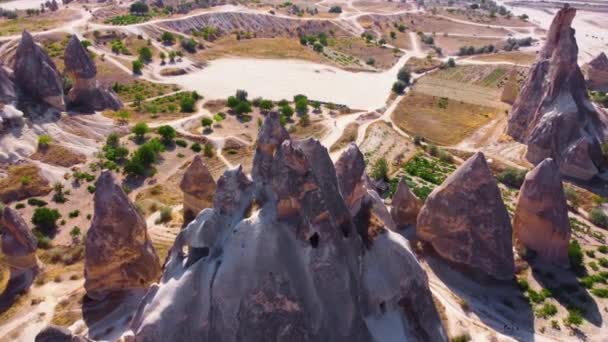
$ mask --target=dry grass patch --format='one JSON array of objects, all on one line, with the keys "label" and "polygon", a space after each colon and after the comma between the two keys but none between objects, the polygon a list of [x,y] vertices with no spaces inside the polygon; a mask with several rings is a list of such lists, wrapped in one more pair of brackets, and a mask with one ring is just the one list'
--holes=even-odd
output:
[{"label": "dry grass patch", "polygon": [[471,57],[472,60],[488,62],[509,62],[514,63],[519,65],[530,66],[535,62],[536,58],[536,54],[528,52],[512,51],[514,52],[502,52],[491,54],[478,55]]},{"label": "dry grass patch", "polygon": [[19,165],[12,165],[7,168],[7,177],[0,179],[0,201],[5,202],[9,202],[16,201],[31,197],[47,195],[51,190],[48,180],[42,176],[38,167],[32,164],[23,164]]},{"label": "dry grass patch", "polygon": [[438,67],[441,65],[441,61],[437,59],[433,58],[422,58],[412,57],[406,62],[406,66],[408,66],[411,71],[415,73],[423,73],[429,71]]},{"label": "dry grass patch", "polygon": [[320,121],[314,122],[314,121],[307,125],[305,127],[298,123],[296,123],[290,127],[289,131],[291,136],[297,139],[301,139],[314,138],[318,140],[324,137],[328,132],[328,127]]},{"label": "dry grass patch", "polygon": [[330,152],[338,151],[344,148],[349,144],[356,141],[358,133],[359,123],[353,122],[347,125],[344,130],[341,136],[330,148]]},{"label": "dry grass patch", "polygon": [[465,46],[472,46],[476,48],[482,47],[491,44],[496,45],[500,43],[504,39],[490,38],[470,37],[462,36],[436,35],[434,39],[435,45],[442,48],[444,54],[452,55],[457,53],[460,47]]},{"label": "dry grass patch", "polygon": [[71,20],[77,19],[79,16],[75,10],[67,9],[63,9],[54,12],[48,11],[39,15],[29,16],[28,17],[24,11],[19,11],[19,17],[15,19],[10,19],[4,18],[0,19],[0,36],[7,36],[20,34],[24,30],[31,32],[46,31],[60,26]]},{"label": "dry grass patch", "polygon": [[403,130],[412,135],[422,136],[428,140],[437,144],[446,145],[456,144],[496,117],[503,110],[433,96],[414,91],[408,94],[398,105],[393,115],[394,122]]},{"label": "dry grass patch", "polygon": [[273,59],[299,59],[317,62],[322,62],[326,60],[323,57],[310,49],[300,44],[298,40],[289,38],[262,38],[239,40],[232,36],[218,39],[210,48],[201,51],[198,55],[207,60],[217,59],[222,57],[231,56]]},{"label": "dry grass patch", "polygon": [[84,295],[82,291],[77,291],[72,293],[66,298],[62,300],[56,305],[52,319],[51,323],[55,325],[65,327],[69,327],[77,321],[82,319],[82,311],[83,295]]},{"label": "dry grass patch", "polygon": [[30,156],[31,159],[38,160],[44,163],[64,167],[69,167],[86,162],[86,156],[75,152],[67,148],[60,145],[54,144],[50,144],[41,148],[40,145],[38,149],[33,155]]}]

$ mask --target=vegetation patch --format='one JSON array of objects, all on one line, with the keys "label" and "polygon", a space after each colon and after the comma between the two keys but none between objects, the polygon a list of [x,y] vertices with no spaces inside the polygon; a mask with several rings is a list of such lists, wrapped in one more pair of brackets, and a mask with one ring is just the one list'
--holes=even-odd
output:
[{"label": "vegetation patch", "polygon": [[7,168],[7,177],[0,179],[0,200],[5,203],[24,199],[36,196],[43,196],[52,191],[48,181],[42,176],[38,167],[32,164],[22,164],[20,165],[12,165]]}]

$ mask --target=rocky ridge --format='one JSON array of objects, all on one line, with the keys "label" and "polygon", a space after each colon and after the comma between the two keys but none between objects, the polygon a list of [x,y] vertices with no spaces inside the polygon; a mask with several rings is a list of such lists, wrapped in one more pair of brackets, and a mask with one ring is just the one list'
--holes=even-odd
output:
[{"label": "rocky ridge", "polygon": [[598,91],[608,92],[608,58],[604,52],[602,52],[592,60],[588,64],[583,67],[586,77],[587,84],[590,89]]},{"label": "rocky ridge", "polygon": [[583,75],[577,63],[578,48],[571,24],[577,11],[567,5],[558,11],[550,27],[546,42],[530,72],[528,77],[509,115],[507,133],[517,140],[528,145],[526,157],[532,164],[537,164],[547,158],[553,158],[557,163],[562,174],[579,180],[588,181],[604,172],[607,167],[606,160],[601,151],[601,145],[606,139],[607,122],[606,113],[593,106],[589,99]]},{"label": "rocky ridge", "polygon": [[149,290],[132,322],[131,338],[136,341],[191,340],[196,339],[234,341],[246,339],[250,341],[284,340],[379,341],[388,331],[399,340],[442,341],[446,339],[428,287],[426,276],[404,238],[386,228],[381,218],[374,214],[373,205],[365,203],[353,215],[342,194],[348,192],[344,183],[358,188],[363,177],[358,171],[348,175],[350,181],[340,179],[326,149],[317,140],[292,141],[280,124],[276,113],[270,113],[264,123],[259,134],[252,178],[245,175],[240,167],[227,170],[218,181],[212,208],[205,209],[178,235],[169,255],[160,283]]}]

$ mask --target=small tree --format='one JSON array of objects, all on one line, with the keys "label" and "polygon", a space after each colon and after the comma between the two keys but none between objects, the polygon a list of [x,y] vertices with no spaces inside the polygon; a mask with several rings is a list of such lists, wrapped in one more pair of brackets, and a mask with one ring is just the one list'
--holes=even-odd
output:
[{"label": "small tree", "polygon": [[273,102],[270,100],[261,100],[259,106],[262,111],[267,112],[271,110],[274,106]]},{"label": "small tree", "polygon": [[249,113],[252,111],[251,104],[247,101],[241,101],[234,109],[237,114],[240,115],[244,114]]},{"label": "small tree", "polygon": [[158,134],[162,136],[163,142],[167,144],[172,142],[172,141],[176,136],[176,130],[172,127],[168,125],[164,125],[158,128]]},{"label": "small tree", "polygon": [[208,143],[204,145],[204,151],[203,151],[205,156],[209,158],[213,157],[215,153],[213,146],[211,143]]},{"label": "small tree", "polygon": [[373,179],[378,180],[388,180],[388,173],[389,169],[387,161],[383,158],[379,158],[374,164],[372,167],[371,175]]},{"label": "small tree", "polygon": [[180,106],[181,112],[187,113],[191,113],[195,111],[195,101],[192,97],[188,96],[184,97],[180,100]]},{"label": "small tree", "polygon": [[137,140],[142,141],[144,140],[145,136],[150,130],[148,126],[145,122],[137,122],[132,129],[132,133],[135,134]]},{"label": "small tree", "polygon": [[139,58],[142,62],[146,63],[150,63],[152,61],[152,57],[153,57],[151,49],[148,47],[143,47],[139,49]]},{"label": "small tree", "polygon": [[210,128],[212,126],[213,122],[213,120],[211,118],[207,117],[203,117],[201,120],[201,122],[202,126],[206,128]]},{"label": "small tree", "polygon": [[281,107],[280,111],[282,116],[286,118],[290,118],[294,113],[294,110],[288,105],[284,105],[286,106]]},{"label": "small tree", "polygon": [[404,91],[407,86],[404,82],[399,80],[394,83],[392,87],[392,91],[398,94],[403,94]]},{"label": "small tree", "polygon": [[246,101],[248,96],[248,95],[247,91],[238,89],[240,90],[238,90],[236,91],[235,98],[240,101]]},{"label": "small tree", "polygon": [[75,242],[78,241],[79,238],[81,234],[81,231],[79,227],[77,226],[75,226],[70,232],[70,236],[71,236],[73,241]]},{"label": "small tree", "polygon": [[456,66],[456,63],[454,59],[453,58],[449,58],[447,62],[448,67],[452,68]]},{"label": "small tree", "polygon": [[130,11],[131,13],[141,15],[149,12],[149,8],[147,4],[141,1],[137,1],[130,6]]},{"label": "small tree", "polygon": [[32,217],[32,223],[41,231],[47,234],[51,233],[57,226],[57,221],[61,216],[57,210],[44,207],[36,208]]},{"label": "small tree", "polygon": [[143,62],[138,59],[139,60],[134,60],[132,63],[132,69],[133,73],[137,75],[141,75],[142,74],[142,70],[144,66]]},{"label": "small tree", "polygon": [[161,35],[161,39],[164,45],[173,45],[175,41],[175,36],[170,32],[166,31]]},{"label": "small tree", "polygon": [[48,135],[43,134],[38,137],[38,146],[39,148],[43,148],[48,147],[48,145],[52,142],[52,138]]},{"label": "small tree", "polygon": [[407,85],[409,85],[411,80],[411,73],[408,67],[406,65],[399,70],[397,75],[397,79],[403,82]]},{"label": "small tree", "polygon": [[590,211],[589,216],[589,218],[592,223],[600,227],[604,228],[608,228],[608,217],[601,208],[594,208]]}]

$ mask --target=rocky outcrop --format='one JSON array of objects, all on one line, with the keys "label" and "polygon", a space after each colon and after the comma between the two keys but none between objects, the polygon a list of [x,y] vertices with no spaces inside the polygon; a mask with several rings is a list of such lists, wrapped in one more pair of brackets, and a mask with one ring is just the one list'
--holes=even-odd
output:
[{"label": "rocky outcrop", "polygon": [[416,196],[410,189],[403,178],[399,182],[395,193],[392,199],[392,204],[391,215],[397,227],[403,227],[416,224],[417,218],[422,206],[422,201],[416,197]]},{"label": "rocky outcrop", "polygon": [[465,162],[429,195],[418,217],[416,229],[416,235],[422,240],[430,243],[436,252],[442,257],[448,260],[482,272],[497,279],[505,280],[512,279],[514,275],[514,263],[512,247],[512,229],[509,215],[502,200],[500,191],[482,152],[477,152]]},{"label": "rocky outcrop", "polygon": [[184,226],[191,222],[203,209],[212,207],[216,186],[215,182],[209,171],[199,155],[197,155],[189,166],[184,175],[180,184],[180,188],[184,194],[183,213]]},{"label": "rocky outcrop", "polygon": [[608,92],[608,58],[604,52],[602,52],[587,64],[583,67],[585,72],[587,84],[590,89],[597,91]]},{"label": "rocky outcrop", "polygon": [[[364,205],[356,217],[352,216],[343,198],[334,166],[326,149],[317,140],[292,141],[280,125],[277,113],[269,113],[260,131],[252,180],[238,167],[226,171],[218,181],[213,207],[203,210],[194,221],[180,232],[170,252],[161,281],[149,290],[133,319],[129,335],[136,341],[198,340],[221,341],[378,341],[389,335],[400,341],[445,341],[446,337],[431,297],[426,276],[404,238],[388,229],[374,219],[370,206]],[[366,245],[354,224],[373,226],[375,233]]]},{"label": "rocky outcrop", "polygon": [[516,243],[528,250],[534,251],[538,257],[548,262],[567,267],[569,263],[568,250],[571,232],[569,223],[567,202],[563,189],[562,180],[556,163],[551,159],[546,159],[527,174],[519,193],[513,220],[513,230]]},{"label": "rocky outcrop", "polygon": [[70,330],[59,326],[49,325],[38,333],[35,339],[35,342],[86,342],[91,340],[86,338],[72,334]]},{"label": "rocky outcrop", "polygon": [[512,105],[515,101],[519,92],[518,75],[517,69],[513,68],[509,74],[508,78],[505,82],[501,95],[501,101]]},{"label": "rocky outcrop", "polygon": [[98,300],[105,298],[108,294],[136,288],[146,288],[152,283],[158,280],[161,270],[159,259],[151,242],[147,232],[145,220],[130,201],[120,186],[116,184],[111,171],[104,171],[97,180],[94,201],[94,214],[91,226],[86,236],[85,249],[85,288],[88,297]]},{"label": "rocky outcrop", "polygon": [[507,133],[517,140],[528,145],[527,159],[535,165],[547,158],[553,158],[557,163],[563,175],[581,180],[589,180],[601,173],[607,168],[605,157],[601,153],[601,145],[606,139],[607,120],[606,113],[594,107],[589,100],[584,78],[577,62],[578,49],[571,24],[577,11],[565,5],[556,15],[550,27],[545,44],[530,72],[509,116]]},{"label": "rocky outcrop", "polygon": [[10,303],[15,296],[20,294],[29,289],[33,281],[39,270],[38,261],[36,254],[37,241],[25,221],[17,211],[6,206],[1,212],[0,223],[0,227],[2,231],[1,246],[2,253],[5,257],[5,262],[9,269],[9,280],[5,291],[0,294],[0,303]]},{"label": "rocky outcrop", "polygon": [[43,102],[58,110],[65,110],[62,81],[54,63],[44,51],[34,42],[33,38],[27,31],[23,31],[21,40],[16,50],[14,70],[14,82],[20,89],[22,93],[33,100]]},{"label": "rocky outcrop", "polygon": [[37,241],[25,221],[17,211],[7,206],[3,209],[0,225],[3,231],[1,245],[2,252],[6,257],[6,261],[11,270],[11,279],[26,270],[37,268],[37,260],[36,253]]},{"label": "rocky outcrop", "polygon": [[68,104],[72,107],[88,112],[105,110],[107,109],[116,110],[122,107],[122,103],[115,93],[111,90],[103,87],[96,79],[97,70],[94,62],[86,49],[75,34],[70,39],[64,52],[65,71],[72,80],[73,85],[68,94]]},{"label": "rocky outcrop", "polygon": [[15,101],[17,97],[14,83],[11,75],[7,69],[5,69],[3,65],[0,65],[0,102],[6,104]]}]

